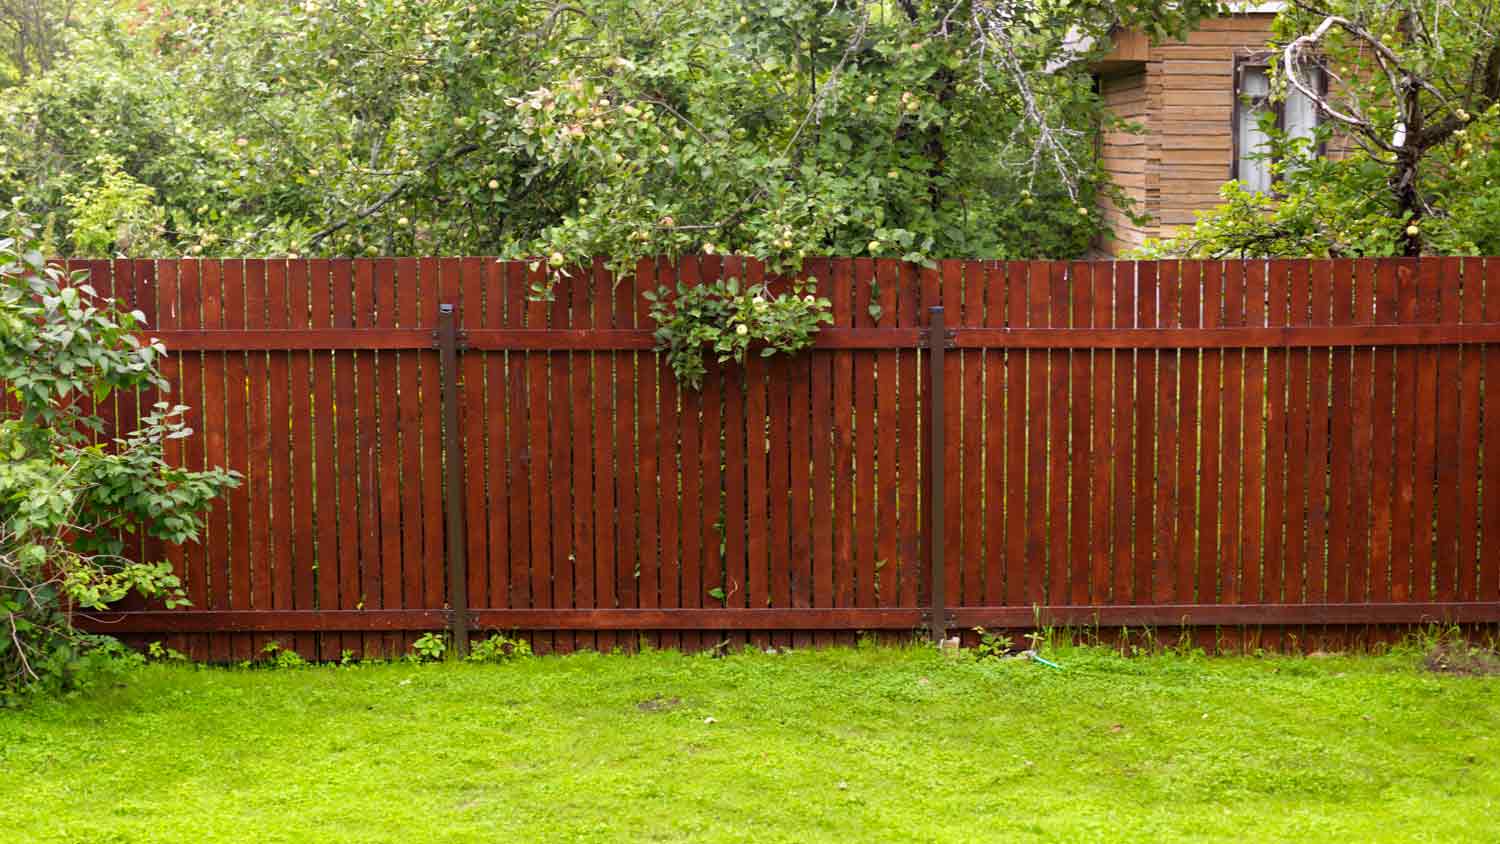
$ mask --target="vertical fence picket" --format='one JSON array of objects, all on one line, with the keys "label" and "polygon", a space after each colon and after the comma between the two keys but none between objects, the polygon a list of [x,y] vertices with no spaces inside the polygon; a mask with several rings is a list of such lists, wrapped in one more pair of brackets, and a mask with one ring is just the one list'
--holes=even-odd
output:
[{"label": "vertical fence picket", "polygon": [[[1350,555],[1347,600],[1362,602],[1368,599],[1371,570],[1370,547],[1372,502],[1373,403],[1373,377],[1374,355],[1370,347],[1362,345],[1352,352],[1352,391],[1350,411],[1351,447]],[[1353,325],[1369,325],[1375,321],[1375,261],[1362,259],[1355,266]]]},{"label": "vertical fence picket", "polygon": [[[701,607],[704,588],[702,542],[704,495],[701,457],[704,438],[709,436],[704,427],[704,388],[694,389],[682,386],[678,391],[681,403],[680,430],[680,476],[678,496],[680,507],[678,564],[680,581],[679,605],[688,608]],[[701,269],[697,256],[689,255],[678,260],[676,276],[662,283],[672,288],[678,283],[695,286],[701,283]],[[698,631],[685,631],[679,635],[683,649],[698,650],[704,647]],[[662,377],[676,384],[675,377],[669,368],[664,368]],[[780,413],[775,416],[783,425],[792,422]]]},{"label": "vertical fence picket", "polygon": [[[1089,522],[1092,509],[1090,495],[1090,419],[1092,407],[1090,362],[1092,357],[1090,349],[1074,348],[1069,351],[1070,368],[1069,447],[1069,537],[1068,602],[1075,605],[1088,604],[1091,591],[1090,578],[1093,560],[1089,545],[1090,537]],[[1068,267],[1071,298],[1071,311],[1068,324],[1075,328],[1087,327],[1092,317],[1094,289],[1088,263],[1076,262]]]},{"label": "vertical fence picket", "polygon": [[[920,353],[917,348],[898,351],[899,386],[897,391],[899,484],[898,515],[898,606],[915,607],[918,601],[918,585],[924,569],[921,518],[921,487],[922,451],[919,426],[921,399],[918,382]],[[899,289],[896,300],[896,327],[915,328],[922,324],[920,308],[920,289],[916,270],[909,264],[901,264],[899,277]],[[814,461],[818,457],[814,440]]]},{"label": "vertical fence picket", "polygon": [[[313,351],[287,351],[290,426],[289,441],[292,522],[290,527],[291,607],[299,611],[316,609],[317,604],[317,554],[314,469],[317,447],[314,429],[315,420],[325,412],[325,408],[314,405]],[[298,329],[309,328],[311,311],[309,261],[295,260],[287,263],[288,327]],[[316,636],[298,632],[292,639],[293,648],[307,660],[319,657]]]},{"label": "vertical fence picket", "polygon": [[[1199,374],[1203,355],[1200,349],[1184,349],[1179,363],[1178,418],[1179,441],[1176,466],[1177,500],[1175,547],[1172,552],[1174,571],[1173,602],[1186,603],[1195,601],[1195,588],[1198,578],[1197,538],[1198,520],[1198,499],[1205,492],[1199,488],[1199,449],[1201,410],[1199,386]],[[1203,263],[1196,261],[1184,261],[1179,269],[1179,305],[1181,326],[1185,329],[1196,329],[1201,323]]]},{"label": "vertical fence picket", "polygon": [[[1500,600],[1500,346],[1492,344],[1485,347],[1483,355],[1483,444],[1482,507],[1483,519],[1481,531],[1478,588],[1478,599],[1484,601]],[[1489,322],[1500,322],[1500,258],[1491,257],[1484,260],[1483,300],[1483,318]]]},{"label": "vertical fence picket", "polygon": [[[339,509],[338,494],[341,476],[350,465],[339,463],[337,436],[338,415],[349,413],[349,407],[339,407],[335,400],[337,355],[329,350],[313,350],[311,354],[312,401],[313,413],[312,421],[314,498],[311,505],[314,514],[316,534],[316,606],[323,611],[336,610],[341,606],[339,588],[345,575],[339,547],[340,523],[348,516]],[[309,328],[329,329],[333,324],[332,268],[329,259],[319,259],[308,262],[309,304]],[[337,633],[322,633],[318,637],[319,659],[338,660],[342,649],[342,636]]]},{"label": "vertical fence picket", "polygon": [[[1150,603],[1153,592],[1152,578],[1156,568],[1156,555],[1153,513],[1154,455],[1157,437],[1155,407],[1157,401],[1155,363],[1156,351],[1143,349],[1136,353],[1135,391],[1135,410],[1134,551],[1134,582],[1132,592],[1135,603]],[[1135,265],[1136,307],[1135,327],[1142,329],[1155,328],[1157,323],[1158,268],[1154,264],[1143,263]]]},{"label": "vertical fence picket", "polygon": [[[1369,600],[1376,602],[1391,600],[1390,572],[1393,551],[1395,420],[1396,356],[1393,349],[1383,347],[1373,350],[1371,432],[1371,519]],[[1375,268],[1375,323],[1394,324],[1398,321],[1397,306],[1396,267],[1392,261],[1378,261]]]},{"label": "vertical fence picket", "polygon": [[[444,380],[451,378],[456,391],[464,379],[463,364],[456,361],[452,372],[443,369],[441,349],[429,348],[407,352],[417,370],[419,385],[419,409],[411,433],[411,445],[420,472],[402,480],[417,487],[419,523],[408,528],[418,535],[422,551],[416,569],[418,582],[404,594],[409,608],[442,609],[456,596],[471,602],[483,599],[484,555],[469,553],[470,533],[477,529],[469,524],[464,464],[471,461],[482,471],[485,457],[481,442],[473,451],[465,448],[461,406],[455,416],[454,465],[445,469],[446,430]],[[460,343],[459,335],[465,322],[463,263],[457,258],[423,259],[418,264],[417,309],[410,327],[422,329],[435,341],[442,324],[441,305],[452,305],[455,352]],[[464,536],[446,536],[447,506],[459,509]],[[444,503],[448,488],[445,471],[455,472],[463,499]],[[447,580],[462,552],[463,591],[455,594]],[[413,458],[403,456],[408,466]],[[482,485],[477,495],[483,501]]]},{"label": "vertical fence picket", "polygon": [[[898,351],[882,350],[874,353],[876,400],[872,423],[877,440],[875,461],[878,496],[873,517],[877,525],[876,570],[873,574],[875,596],[880,607],[893,607],[899,604],[898,584],[900,537],[898,450],[899,390]],[[880,318],[871,323],[882,327],[895,325],[898,317],[898,291],[901,284],[900,264],[890,258],[876,261],[875,273],[881,295],[871,301],[879,308]],[[787,417],[794,420],[805,418],[794,400]],[[795,470],[791,482],[795,491],[797,480]],[[795,395],[798,383],[794,376],[793,387]],[[800,370],[800,362],[792,365]],[[796,450],[792,460],[797,461]]]},{"label": "vertical fence picket", "polygon": [[[1418,421],[1414,464],[1413,517],[1413,597],[1424,601],[1433,599],[1437,563],[1434,544],[1436,463],[1440,439],[1447,439],[1452,429],[1442,427],[1443,437],[1439,437],[1439,424],[1433,424],[1440,419],[1442,409],[1438,404],[1441,351],[1435,346],[1422,346],[1419,352],[1415,402],[1413,408]],[[1443,286],[1438,262],[1434,260],[1418,261],[1417,314],[1422,323],[1436,322],[1441,315]]]},{"label": "vertical fence picket", "polygon": [[[1480,432],[1482,345],[1468,344],[1460,348],[1462,360],[1461,377],[1456,385],[1460,393],[1460,422],[1456,439],[1458,464],[1457,471],[1458,502],[1455,513],[1457,536],[1457,579],[1455,598],[1461,601],[1478,600],[1478,541],[1482,529],[1479,506],[1479,463],[1482,440]],[[1462,275],[1462,297],[1461,322],[1467,324],[1483,322],[1483,275],[1481,259],[1466,258],[1453,261],[1452,269]]]},{"label": "vertical fence picket", "polygon": [[[1152,588],[1152,602],[1170,603],[1176,592],[1176,568],[1174,555],[1177,508],[1177,454],[1179,447],[1177,385],[1179,349],[1162,349],[1157,356],[1157,402],[1155,508],[1155,525]],[[1181,269],[1175,262],[1163,262],[1158,265],[1157,327],[1170,329],[1180,327]]]},{"label": "vertical fence picket", "polygon": [[[595,566],[593,607],[613,610],[616,606],[616,533],[621,515],[616,497],[620,463],[627,458],[618,452],[615,441],[617,408],[615,404],[617,352],[602,351],[592,354],[593,406],[595,412],[593,450],[595,478],[594,500]],[[613,328],[618,318],[614,293],[615,278],[606,268],[602,260],[596,260],[593,269],[594,297],[594,325],[599,328]],[[610,653],[619,643],[613,631],[600,631],[596,637],[596,645],[601,652]]]},{"label": "vertical fence picket", "polygon": [[[1458,554],[1457,537],[1461,499],[1459,480],[1460,447],[1464,431],[1461,423],[1462,379],[1461,346],[1447,345],[1438,350],[1438,369],[1435,379],[1437,407],[1436,428],[1440,433],[1434,440],[1434,497],[1433,596],[1438,602],[1449,602],[1457,597]],[[1427,259],[1438,266],[1439,321],[1445,324],[1458,323],[1462,317],[1461,263],[1455,258]]]}]

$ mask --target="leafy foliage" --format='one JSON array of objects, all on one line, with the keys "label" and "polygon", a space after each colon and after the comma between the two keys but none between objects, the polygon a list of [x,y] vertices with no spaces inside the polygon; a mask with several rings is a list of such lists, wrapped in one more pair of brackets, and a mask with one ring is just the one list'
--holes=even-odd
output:
[{"label": "leafy foliage", "polygon": [[651,302],[651,315],[658,325],[655,336],[678,380],[693,389],[700,389],[706,370],[705,355],[713,354],[719,362],[744,361],[754,343],[762,357],[799,351],[810,346],[820,324],[832,322],[831,301],[816,296],[816,279],[796,280],[788,293],[772,294],[765,283],[743,285],[736,277],[698,285],[678,285],[675,293],[665,286],[643,295]]},{"label": "leafy foliage", "polygon": [[192,435],[180,420],[185,407],[158,403],[137,428],[105,443],[103,423],[85,400],[102,401],[118,390],[166,386],[157,368],[164,347],[136,340],[141,314],[119,312],[113,301],[100,298],[81,276],[70,277],[43,262],[35,229],[8,215],[0,215],[0,354],[0,383],[17,402],[21,412],[0,414],[0,592],[0,700],[33,685],[64,689],[77,684],[93,655],[108,654],[99,637],[83,636],[72,628],[66,606],[97,610],[133,591],[148,597],[162,597],[169,608],[187,602],[169,562],[132,560],[127,553],[127,536],[146,534],[172,544],[194,540],[201,526],[200,514],[214,497],[237,481],[234,475],[220,470],[192,472],[164,462],[163,443]]},{"label": "leafy foliage", "polygon": [[512,636],[501,633],[495,633],[489,637],[472,643],[466,661],[473,663],[501,663],[531,657],[533,653],[529,640],[520,636]]},{"label": "leafy foliage", "polygon": [[[0,105],[0,201],[15,200],[56,234],[53,250],[74,255],[484,254],[579,257],[606,256],[616,269],[630,269],[637,257],[714,248],[790,267],[809,254],[1018,258],[1079,255],[1103,223],[1092,211],[1095,192],[1107,189],[1091,151],[1100,108],[1077,45],[1121,22],[1164,34],[1179,31],[1215,5],[1204,0],[1164,5],[1133,0],[973,0],[965,3],[873,2],[602,0],[566,5],[536,0],[438,0],[140,3],[127,12],[99,0],[85,3],[67,37],[67,59],[15,89]],[[80,217],[107,189],[135,221],[123,239],[118,226]]]}]

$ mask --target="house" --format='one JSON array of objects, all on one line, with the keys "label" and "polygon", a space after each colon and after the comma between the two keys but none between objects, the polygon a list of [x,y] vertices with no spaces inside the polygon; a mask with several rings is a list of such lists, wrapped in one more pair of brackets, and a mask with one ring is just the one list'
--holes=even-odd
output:
[{"label": "house", "polygon": [[1256,190],[1271,189],[1267,162],[1253,156],[1266,142],[1257,120],[1265,109],[1274,109],[1284,130],[1294,134],[1310,132],[1318,118],[1310,100],[1294,91],[1283,103],[1268,103],[1267,45],[1279,2],[1245,6],[1233,14],[1205,21],[1184,40],[1151,44],[1145,33],[1120,29],[1113,33],[1108,53],[1092,66],[1099,92],[1110,111],[1142,127],[1140,133],[1108,131],[1101,134],[1098,149],[1105,171],[1151,220],[1142,226],[1133,222],[1107,198],[1100,198],[1104,218],[1114,233],[1094,245],[1098,255],[1118,255],[1140,245],[1147,238],[1165,237],[1194,221],[1194,212],[1218,205],[1220,187],[1233,178]]}]

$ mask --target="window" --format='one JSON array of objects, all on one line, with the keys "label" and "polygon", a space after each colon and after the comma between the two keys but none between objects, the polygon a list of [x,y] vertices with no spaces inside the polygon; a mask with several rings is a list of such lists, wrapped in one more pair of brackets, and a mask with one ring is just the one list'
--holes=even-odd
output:
[{"label": "window", "polygon": [[[1259,156],[1267,152],[1268,138],[1260,127],[1260,117],[1267,112],[1275,113],[1277,125],[1291,137],[1311,137],[1319,121],[1315,102],[1290,85],[1282,102],[1270,101],[1270,75],[1267,65],[1252,59],[1237,59],[1235,71],[1235,105],[1233,133],[1234,152],[1230,177],[1239,181],[1249,190],[1260,193],[1271,193],[1271,160]],[[1320,68],[1312,68],[1304,79],[1314,91],[1323,91],[1323,76]]]}]

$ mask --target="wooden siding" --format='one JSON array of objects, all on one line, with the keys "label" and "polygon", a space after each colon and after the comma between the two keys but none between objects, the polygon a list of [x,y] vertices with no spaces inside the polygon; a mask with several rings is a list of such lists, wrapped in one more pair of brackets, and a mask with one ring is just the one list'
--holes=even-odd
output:
[{"label": "wooden siding", "polygon": [[[1140,209],[1145,206],[1147,172],[1153,153],[1148,147],[1156,140],[1152,134],[1108,131],[1100,139],[1100,157],[1109,176]],[[1104,102],[1114,114],[1124,119],[1144,126],[1148,124],[1147,73],[1142,67],[1131,73],[1100,78],[1100,89]],[[1104,219],[1114,234],[1096,244],[1096,248],[1107,254],[1117,254],[1141,245],[1152,232],[1135,224],[1110,199],[1102,199]]]},{"label": "wooden siding", "polygon": [[1098,244],[1102,253],[1118,254],[1140,244],[1147,237],[1162,237],[1194,221],[1194,213],[1217,204],[1218,192],[1229,176],[1233,152],[1233,73],[1235,53],[1263,48],[1269,36],[1273,14],[1252,13],[1207,20],[1185,40],[1155,44],[1137,72],[1100,78],[1105,103],[1119,115],[1142,125],[1145,131],[1132,142],[1107,132],[1100,145],[1106,169],[1153,220],[1146,226],[1133,225],[1107,200],[1102,201],[1105,220],[1115,229],[1115,236]]}]

